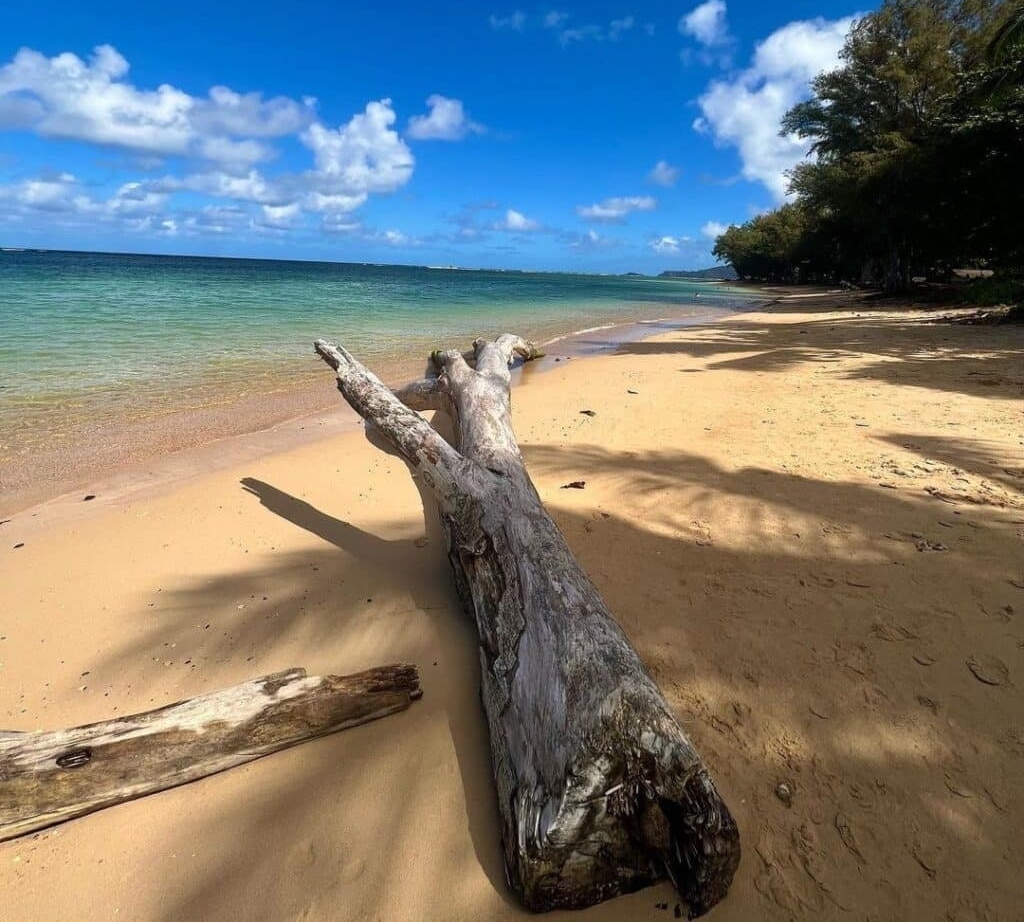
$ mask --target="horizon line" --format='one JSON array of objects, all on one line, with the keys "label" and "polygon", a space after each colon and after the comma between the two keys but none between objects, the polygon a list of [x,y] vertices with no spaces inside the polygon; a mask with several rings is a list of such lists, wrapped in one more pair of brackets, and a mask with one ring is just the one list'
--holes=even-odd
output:
[{"label": "horizon line", "polygon": [[[358,266],[382,268],[413,268],[437,270],[545,274],[561,274],[602,277],[631,275],[656,279],[657,275],[634,271],[610,272],[605,273],[579,270],[557,269],[507,268],[456,265],[438,266],[415,263],[388,263],[319,259],[214,255],[216,254],[159,253],[112,250],[85,250],[28,246],[0,246],[0,253],[44,253],[90,255],[147,257],[154,258],[175,258],[271,262]],[[701,272],[717,268],[725,268],[727,264],[715,264],[699,269],[662,269],[661,272]]]}]

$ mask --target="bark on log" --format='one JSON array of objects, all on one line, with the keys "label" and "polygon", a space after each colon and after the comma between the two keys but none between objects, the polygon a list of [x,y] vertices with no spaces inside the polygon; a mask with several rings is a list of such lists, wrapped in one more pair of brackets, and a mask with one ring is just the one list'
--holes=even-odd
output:
[{"label": "bark on log", "polygon": [[307,677],[304,669],[294,668],[151,711],[75,728],[50,732],[0,733],[0,842],[132,799],[193,781],[297,744],[400,711],[421,695],[416,667],[399,663],[347,676]]},{"label": "bark on log", "polygon": [[[478,339],[469,360],[455,349],[431,355],[436,374],[394,394],[343,348],[318,340],[314,348],[336,371],[339,390],[355,411],[378,428],[436,497],[449,540],[449,555],[459,592],[479,631],[483,702],[489,726],[493,767],[502,822],[505,863],[509,883],[529,909],[580,908],[670,876],[692,916],[702,914],[725,896],[740,858],[738,830],[700,758],[654,682],[542,504],[526,470],[510,422],[510,367],[516,357],[528,360],[539,355],[532,345],[509,333],[490,342]],[[456,448],[444,440],[414,409],[445,409],[454,420]]]}]

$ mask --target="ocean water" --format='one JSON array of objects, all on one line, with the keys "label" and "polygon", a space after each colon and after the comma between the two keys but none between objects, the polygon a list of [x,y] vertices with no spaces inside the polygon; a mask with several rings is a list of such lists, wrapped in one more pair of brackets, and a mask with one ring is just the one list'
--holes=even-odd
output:
[{"label": "ocean water", "polygon": [[750,295],[724,286],[629,277],[350,264],[30,251],[0,251],[0,459],[7,459],[86,427],[94,432],[127,421],[159,417],[172,411],[227,404],[240,397],[297,388],[323,374],[322,364],[312,355],[311,342],[321,336],[340,341],[369,365],[392,377],[421,366],[429,349],[443,345],[467,345],[476,336],[515,330],[536,343],[588,327],[642,320],[704,316],[742,306]]}]

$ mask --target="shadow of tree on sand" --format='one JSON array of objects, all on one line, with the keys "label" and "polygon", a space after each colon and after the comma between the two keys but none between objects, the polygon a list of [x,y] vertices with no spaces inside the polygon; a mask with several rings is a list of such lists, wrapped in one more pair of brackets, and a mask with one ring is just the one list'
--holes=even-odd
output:
[{"label": "shadow of tree on sand", "polygon": [[702,328],[700,336],[684,341],[640,341],[619,346],[619,355],[677,355],[706,360],[710,369],[732,369],[756,372],[781,371],[808,364],[833,363],[852,356],[870,361],[849,373],[847,377],[1006,399],[1024,398],[1024,329],[954,325],[930,322],[914,314],[899,322],[870,320],[869,316],[839,317],[767,324],[739,317],[727,327]]},{"label": "shadow of tree on sand", "polygon": [[1010,504],[1019,505],[1024,498],[1024,446],[1008,453],[1006,446],[996,442],[977,439],[926,436],[902,433],[881,437],[894,446],[909,448],[917,453],[927,462],[940,462],[951,467],[970,472],[978,477],[998,483],[1009,496]]},{"label": "shadow of tree on sand", "polygon": [[[1020,801],[1024,729],[1006,715],[1023,712],[1017,687],[981,684],[965,664],[966,655],[1003,656],[1020,627],[996,615],[1014,590],[1005,579],[1018,567],[1007,522],[963,529],[947,554],[923,554],[885,532],[934,529],[940,504],[929,497],[755,469],[727,470],[688,452],[620,453],[597,446],[532,445],[524,453],[539,484],[562,482],[568,468],[592,482],[615,481],[622,509],[639,510],[640,517],[590,506],[586,492],[550,490],[549,508],[583,565],[601,590],[700,749],[740,823],[745,855],[732,892],[713,917],[724,920],[811,918],[1010,918],[1024,896],[1016,875],[1022,847],[1007,804]],[[486,731],[478,701],[475,633],[450,591],[436,588],[438,572],[449,575],[440,544],[381,539],[266,483],[249,479],[243,484],[268,510],[329,543],[314,553],[282,555],[258,570],[212,582],[201,578],[169,600],[158,635],[190,628],[199,607],[275,589],[276,620],[259,607],[238,621],[233,639],[209,637],[207,654],[227,655],[243,643],[298,663],[341,652],[344,661],[416,661],[424,674],[425,698],[405,714],[304,746],[244,768],[246,798],[228,796],[241,788],[209,781],[207,803],[166,845],[175,851],[203,841],[210,856],[201,870],[177,878],[162,907],[161,918],[231,919],[259,887],[258,918],[526,918],[503,885]],[[673,898],[665,885],[581,913],[551,914],[557,920],[665,919],[655,903]],[[375,605],[338,607],[337,582],[364,587]],[[693,531],[714,502],[729,514],[710,531]],[[364,853],[366,822],[387,852]],[[789,807],[773,793],[782,780],[795,791]],[[927,885],[905,893],[909,878]]]}]

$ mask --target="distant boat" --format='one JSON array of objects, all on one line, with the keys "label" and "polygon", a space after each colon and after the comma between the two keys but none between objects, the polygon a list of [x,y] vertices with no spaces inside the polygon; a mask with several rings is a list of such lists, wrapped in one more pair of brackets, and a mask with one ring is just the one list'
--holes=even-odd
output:
[{"label": "distant boat", "polygon": [[0,252],[8,252],[15,253],[26,252],[25,248],[13,247],[0,247]]}]

